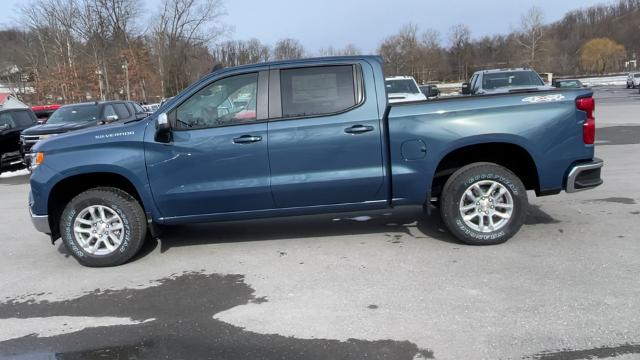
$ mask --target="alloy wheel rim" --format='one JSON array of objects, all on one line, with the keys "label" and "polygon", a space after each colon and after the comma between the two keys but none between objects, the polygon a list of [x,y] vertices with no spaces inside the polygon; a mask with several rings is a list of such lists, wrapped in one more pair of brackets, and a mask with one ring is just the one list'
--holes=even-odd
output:
[{"label": "alloy wheel rim", "polygon": [[75,239],[84,251],[92,255],[99,256],[108,255],[116,251],[123,241],[124,235],[124,228],[123,221],[116,211],[109,207],[101,205],[91,205],[82,210],[75,219],[73,227]]},{"label": "alloy wheel rim", "polygon": [[504,227],[509,221],[513,215],[514,205],[513,197],[507,188],[499,182],[491,180],[483,180],[473,184],[466,189],[461,198],[459,204],[460,215],[465,224],[470,228],[481,233],[490,233],[498,230]]}]

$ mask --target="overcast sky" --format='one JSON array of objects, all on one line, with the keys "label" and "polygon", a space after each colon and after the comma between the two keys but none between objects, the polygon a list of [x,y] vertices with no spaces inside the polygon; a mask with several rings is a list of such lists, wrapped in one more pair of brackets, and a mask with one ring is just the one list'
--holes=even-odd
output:
[{"label": "overcast sky", "polygon": [[[405,24],[411,22],[418,25],[420,29],[433,28],[441,31],[442,42],[446,42],[448,29],[453,25],[463,23],[469,25],[474,38],[493,34],[506,33],[518,27],[521,14],[534,4],[544,10],[547,22],[558,20],[568,11],[591,5],[612,2],[603,0],[418,0],[270,0],[225,0],[227,14],[222,20],[234,30],[227,37],[244,40],[254,37],[266,43],[272,44],[279,39],[287,37],[298,39],[312,53],[330,45],[339,48],[352,43],[365,53],[373,52],[384,38],[396,32]],[[27,0],[0,0],[0,25],[6,26],[19,25],[17,5]],[[158,8],[161,0],[144,0],[146,4],[146,13],[151,14]]]}]

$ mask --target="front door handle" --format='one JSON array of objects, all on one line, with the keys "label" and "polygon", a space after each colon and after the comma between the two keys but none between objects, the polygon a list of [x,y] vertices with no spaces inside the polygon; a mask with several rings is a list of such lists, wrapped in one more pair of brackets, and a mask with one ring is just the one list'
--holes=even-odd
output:
[{"label": "front door handle", "polygon": [[233,139],[233,142],[237,144],[246,144],[258,142],[262,140],[262,136],[244,135]]},{"label": "front door handle", "polygon": [[355,125],[345,129],[345,133],[352,134],[359,134],[369,132],[374,130],[374,126]]}]

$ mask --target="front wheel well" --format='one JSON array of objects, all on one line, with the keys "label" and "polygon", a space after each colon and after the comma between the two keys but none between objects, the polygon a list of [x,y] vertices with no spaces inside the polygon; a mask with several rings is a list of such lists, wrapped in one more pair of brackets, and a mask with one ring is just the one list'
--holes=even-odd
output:
[{"label": "front wheel well", "polygon": [[101,187],[110,187],[119,189],[134,197],[139,202],[140,206],[144,208],[140,195],[131,181],[124,176],[114,173],[91,173],[72,176],[64,179],[57,183],[52,189],[49,195],[48,202],[49,223],[52,234],[52,238],[56,239],[60,236],[59,231],[59,221],[63,211],[66,206],[74,197],[83,192],[92,188]]},{"label": "front wheel well", "polygon": [[510,170],[518,176],[527,190],[534,190],[538,193],[540,189],[537,168],[534,160],[527,150],[517,145],[509,143],[482,143],[463,147],[452,151],[442,158],[437,167],[435,173],[431,188],[431,197],[439,197],[446,182],[451,175],[459,169],[472,163],[481,162],[488,162],[500,165]]}]

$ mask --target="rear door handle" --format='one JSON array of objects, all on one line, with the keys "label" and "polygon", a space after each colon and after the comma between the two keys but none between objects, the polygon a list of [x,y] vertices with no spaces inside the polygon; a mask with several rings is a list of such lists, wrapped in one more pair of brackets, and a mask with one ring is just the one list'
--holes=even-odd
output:
[{"label": "rear door handle", "polygon": [[258,142],[262,140],[262,136],[244,135],[233,139],[233,142],[237,144],[246,144]]},{"label": "rear door handle", "polygon": [[352,134],[359,134],[369,132],[374,130],[374,126],[355,125],[345,129],[345,133]]}]

